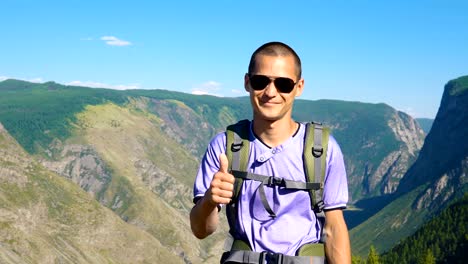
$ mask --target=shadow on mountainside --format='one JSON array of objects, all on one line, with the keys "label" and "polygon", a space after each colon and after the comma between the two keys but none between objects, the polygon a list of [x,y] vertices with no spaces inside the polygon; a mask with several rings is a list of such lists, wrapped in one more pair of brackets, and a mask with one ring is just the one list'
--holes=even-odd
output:
[{"label": "shadow on mountainside", "polygon": [[386,195],[365,199],[360,200],[351,207],[345,210],[344,211],[344,216],[349,230],[357,226],[365,221],[378,212],[387,205],[395,199],[394,195],[390,194]]}]

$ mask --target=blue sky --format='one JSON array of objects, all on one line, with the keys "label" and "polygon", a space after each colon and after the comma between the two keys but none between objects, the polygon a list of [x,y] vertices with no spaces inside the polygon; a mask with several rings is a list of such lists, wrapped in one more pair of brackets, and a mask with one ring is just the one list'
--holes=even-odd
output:
[{"label": "blue sky", "polygon": [[247,95],[243,89],[243,79],[251,53],[260,45],[269,41],[282,41],[293,47],[301,57],[303,64],[303,75],[306,84],[302,99],[334,99],[375,103],[383,102],[417,117],[435,117],[446,81],[468,74],[468,1],[287,1],[122,1],[87,1],[83,0],[41,1],[1,0],[0,5],[0,79],[13,78],[37,82],[54,81],[60,83],[119,89],[165,89],[193,93],[205,93],[222,96],[240,96]]}]

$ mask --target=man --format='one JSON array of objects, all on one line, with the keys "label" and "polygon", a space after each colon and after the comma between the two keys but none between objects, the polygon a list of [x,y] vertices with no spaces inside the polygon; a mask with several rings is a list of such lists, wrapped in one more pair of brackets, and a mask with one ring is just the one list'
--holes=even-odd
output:
[{"label": "man", "polygon": [[[278,42],[271,42],[263,45],[254,52],[251,58],[248,71],[244,78],[245,90],[249,93],[253,112],[253,119],[250,125],[250,152],[247,169],[252,173],[281,177],[288,180],[305,181],[305,175],[302,157],[305,131],[305,125],[292,120],[293,101],[304,91],[304,81],[301,77],[301,62],[295,51],[285,44]],[[302,245],[319,242],[320,232],[315,213],[311,208],[308,191],[285,190],[277,186],[262,186],[258,181],[244,180],[239,200],[235,239],[246,241],[253,252],[271,252],[294,256]],[[192,231],[197,238],[203,239],[215,231],[219,222],[219,208],[230,203],[233,194],[235,177],[227,170],[229,165],[226,155],[226,133],[221,133],[213,138],[204,156],[194,184],[195,205],[190,214]],[[325,219],[324,235],[326,236],[325,253],[328,263],[351,263],[349,237],[342,210],[346,205],[348,199],[347,182],[342,153],[334,138],[329,136],[323,196]],[[259,192],[260,187],[264,189],[264,196],[272,207],[269,214]],[[274,210],[274,218],[270,213]]]}]

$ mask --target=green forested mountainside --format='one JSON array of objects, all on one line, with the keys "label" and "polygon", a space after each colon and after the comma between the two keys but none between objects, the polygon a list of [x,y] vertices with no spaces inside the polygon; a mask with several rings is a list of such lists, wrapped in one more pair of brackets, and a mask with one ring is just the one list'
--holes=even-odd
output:
[{"label": "green forested mountainside", "polygon": [[101,205],[75,184],[52,172],[31,158],[4,129],[0,122],[0,263],[153,263],[183,263],[182,259],[178,258],[151,235],[134,225],[126,223],[111,211]]},{"label": "green forested mountainside", "polygon": [[[98,105],[109,101],[119,105],[129,103],[129,97],[145,97],[158,100],[173,100],[177,102],[183,102],[219,130],[242,116],[250,118],[249,101],[235,98],[228,98],[220,100],[211,96],[199,96],[162,90],[137,90],[121,91],[106,89],[97,89],[85,87],[66,86],[51,82],[40,84],[31,83],[17,80],[6,80],[0,83],[0,119],[8,130],[29,153],[36,153],[47,147],[54,138],[65,139],[70,136],[71,129],[69,124],[76,121],[76,113],[82,112],[87,105]],[[228,118],[220,118],[219,114],[223,113],[223,109]],[[181,122],[184,120],[175,120]]]},{"label": "green forested mountainside", "polygon": [[[14,80],[0,81],[0,119],[8,130],[26,150],[32,153],[42,153],[55,138],[63,140],[71,136],[72,123],[76,122],[76,113],[83,111],[86,106],[112,102],[118,105],[126,105],[134,98],[146,98],[145,107],[140,110],[149,112],[165,120],[162,129],[179,143],[184,145],[197,157],[201,157],[209,140],[214,134],[223,130],[229,124],[241,119],[251,118],[250,103],[248,97],[234,98],[221,98],[210,96],[200,96],[161,90],[135,90],[121,91],[65,86],[51,82],[40,84],[35,84]],[[422,133],[405,115],[384,104],[372,104],[326,100],[313,101],[297,100],[293,116],[300,121],[320,121],[331,127],[345,154],[352,193],[350,197],[352,201],[393,192],[398,184],[399,179],[415,158],[422,142]],[[413,130],[403,134],[411,137],[400,137],[400,130]]]},{"label": "green forested mountainside", "polygon": [[[209,96],[200,96],[160,90],[139,90],[119,91],[67,86],[54,83],[34,84],[12,80],[0,82],[0,120],[13,137],[44,166],[79,185],[103,205],[110,209],[122,219],[149,234],[177,258],[192,263],[217,263],[226,231],[225,224],[211,239],[199,241],[191,234],[188,217],[191,206],[192,183],[200,159],[210,138],[217,133],[224,130],[225,126],[238,120],[251,117],[249,98],[221,98]],[[371,104],[325,100],[315,101],[298,100],[293,117],[300,121],[314,120],[323,122],[332,128],[345,156],[352,202],[365,198],[379,197],[383,194],[392,193],[398,185],[399,180],[418,153],[423,137],[421,129],[409,116],[383,104]],[[360,215],[354,226],[365,220],[389,201],[376,198],[378,205],[372,205],[371,212],[364,206],[353,211]]]},{"label": "green forested mountainside", "polygon": [[434,119],[426,118],[416,118],[415,120],[417,121],[426,134],[428,134],[429,133],[431,128],[434,121]]},{"label": "green forested mountainside", "polygon": [[398,245],[393,248],[388,252],[381,256],[381,263],[424,263],[420,261],[426,256],[428,250],[433,255],[437,263],[466,263],[468,255],[468,193],[458,201],[451,205],[422,226],[416,233],[398,243]]},{"label": "green forested mountainside", "polygon": [[6,80],[0,83],[0,120],[9,132],[29,153],[35,153],[44,149],[51,143],[54,138],[65,139],[69,137],[71,133],[70,125],[75,119],[75,114],[84,110],[84,106],[100,104],[109,101],[117,103],[124,103],[127,99],[121,92],[107,89],[95,89],[85,88],[75,89],[52,82],[37,84],[16,80]]}]

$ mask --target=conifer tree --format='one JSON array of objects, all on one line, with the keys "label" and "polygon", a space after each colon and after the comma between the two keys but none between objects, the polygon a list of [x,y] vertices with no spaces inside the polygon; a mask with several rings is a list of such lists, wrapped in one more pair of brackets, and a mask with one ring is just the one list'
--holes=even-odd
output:
[{"label": "conifer tree", "polygon": [[424,259],[424,263],[427,264],[435,264],[436,262],[435,258],[432,252],[432,250],[428,249]]},{"label": "conifer tree", "polygon": [[379,257],[373,245],[371,245],[370,248],[367,260],[367,264],[380,264]]},{"label": "conifer tree", "polygon": [[352,264],[365,264],[365,260],[360,256],[358,256],[352,255],[352,259],[351,260]]}]

